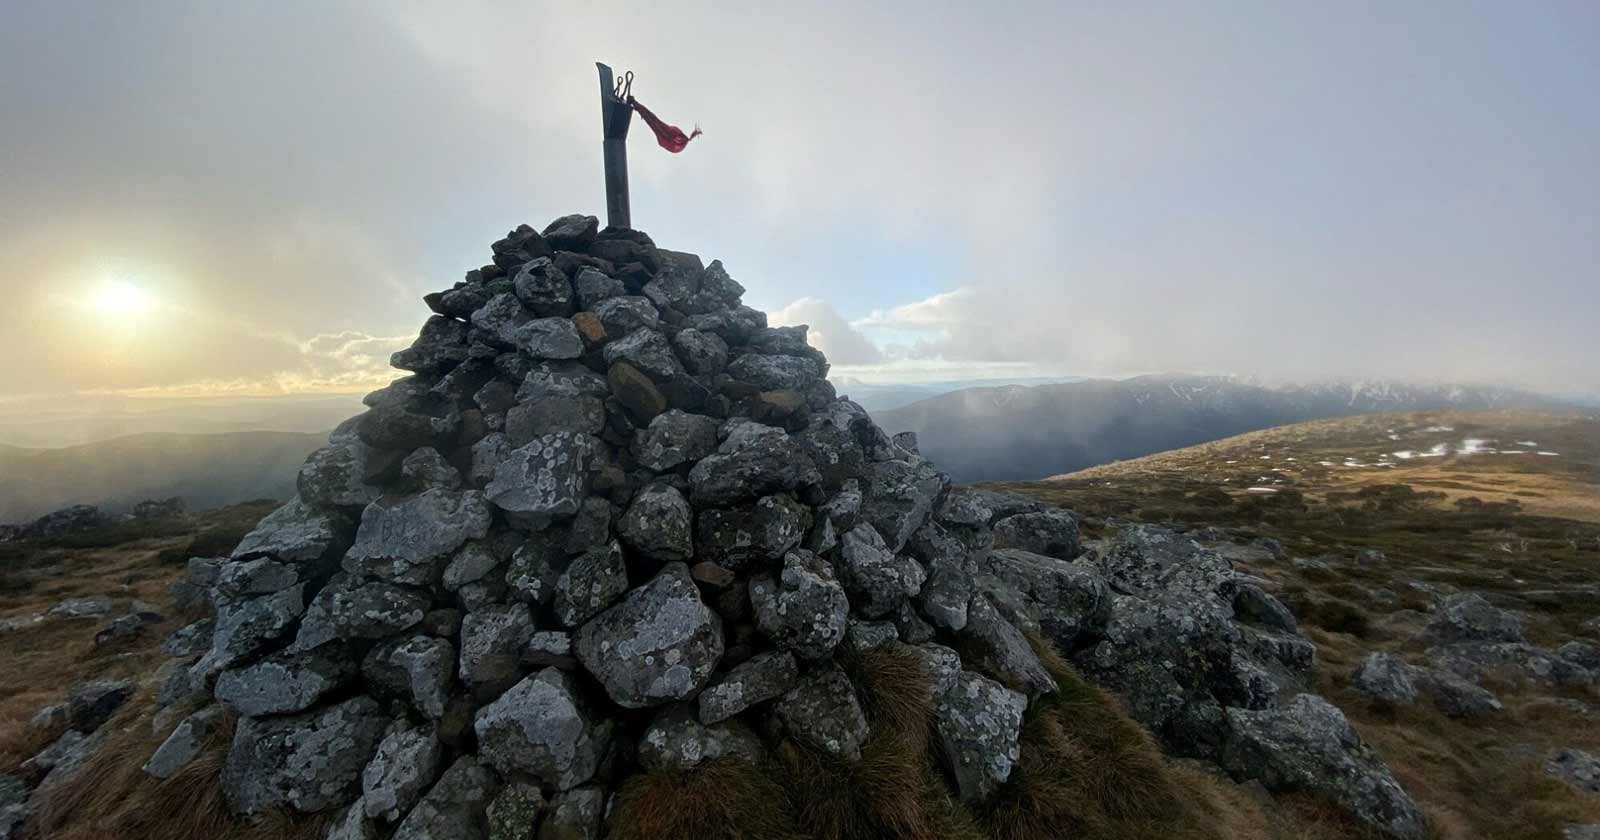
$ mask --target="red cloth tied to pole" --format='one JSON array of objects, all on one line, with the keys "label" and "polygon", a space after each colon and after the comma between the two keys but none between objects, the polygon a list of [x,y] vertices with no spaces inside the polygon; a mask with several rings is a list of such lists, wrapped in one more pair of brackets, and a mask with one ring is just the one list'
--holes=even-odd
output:
[{"label": "red cloth tied to pole", "polygon": [[692,133],[687,135],[678,127],[664,122],[647,108],[630,96],[628,100],[629,105],[641,116],[653,131],[660,146],[670,152],[680,153],[694,137],[700,136],[703,132],[696,126]]}]

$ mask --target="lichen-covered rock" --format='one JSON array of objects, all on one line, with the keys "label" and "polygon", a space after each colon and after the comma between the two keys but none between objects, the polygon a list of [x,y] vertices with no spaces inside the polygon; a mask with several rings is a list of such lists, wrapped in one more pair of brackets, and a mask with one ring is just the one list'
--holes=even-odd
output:
[{"label": "lichen-covered rock", "polygon": [[735,420],[727,424],[725,438],[715,453],[699,461],[689,472],[692,499],[697,506],[726,507],[742,501],[817,484],[822,478],[810,458],[791,437],[781,429],[752,422]]},{"label": "lichen-covered rock", "polygon": [[556,797],[540,828],[538,840],[597,840],[601,836],[606,800],[604,790],[594,784],[566,791]]},{"label": "lichen-covered rock", "polygon": [[493,479],[486,488],[490,501],[515,520],[540,529],[552,519],[575,515],[589,490],[591,460],[602,450],[602,444],[589,434],[557,432],[542,436],[525,446],[514,450],[496,467]]},{"label": "lichen-covered rock", "polygon": [[469,613],[463,618],[458,672],[460,679],[482,697],[495,696],[517,681],[520,674],[520,661],[522,650],[534,631],[534,624],[527,605],[518,603],[499,605],[490,605]]},{"label": "lichen-covered rock", "polygon": [[298,495],[305,503],[320,507],[363,507],[382,496],[381,488],[366,482],[367,469],[370,447],[352,433],[334,435],[328,445],[312,453],[301,467],[297,477]]},{"label": "lichen-covered rock", "polygon": [[324,811],[350,802],[359,792],[360,775],[390,722],[373,699],[359,696],[336,705],[295,716],[243,719],[239,722],[222,774],[223,790],[236,813],[251,815],[281,807],[304,813]]},{"label": "lichen-covered rock", "polygon": [[1004,683],[1021,691],[1032,697],[1055,692],[1058,686],[1023,634],[1001,615],[987,596],[976,593],[969,604],[967,623],[960,636],[970,646],[975,657],[975,664]]},{"label": "lichen-covered rock", "polygon": [[567,568],[559,576],[555,585],[554,612],[564,627],[575,628],[604,610],[628,591],[627,568],[620,545],[614,541],[608,545],[594,548],[573,559]]},{"label": "lichen-covered rock", "polygon": [[1417,689],[1412,680],[1410,667],[1395,655],[1376,651],[1364,658],[1351,679],[1352,688],[1380,702],[1395,705],[1409,705],[1417,700]]},{"label": "lichen-covered rock", "polygon": [[319,510],[309,505],[297,496],[270,514],[242,539],[232,553],[233,560],[246,560],[259,557],[271,557],[286,563],[312,565],[338,556],[349,543],[351,527],[348,519],[341,514]]},{"label": "lichen-covered rock", "polygon": [[67,719],[73,728],[84,733],[93,732],[115,715],[133,694],[138,686],[131,680],[100,679],[87,682],[74,687],[69,693],[67,701]]},{"label": "lichen-covered rock", "polygon": [[747,383],[761,390],[791,390],[804,392],[814,386],[825,374],[825,369],[813,359],[794,356],[781,356],[750,353],[735,358],[727,367],[727,373],[738,381]]},{"label": "lichen-covered rock", "polygon": [[1386,835],[1407,840],[1420,840],[1427,835],[1426,821],[1417,805],[1364,743],[1339,710],[1316,695],[1301,694],[1283,708],[1252,711],[1235,708],[1226,709],[1229,731],[1221,756],[1221,765],[1237,778],[1257,780],[1273,791],[1305,791],[1327,798],[1348,810],[1351,814]]},{"label": "lichen-covered rock", "polygon": [[533,359],[563,360],[576,359],[583,354],[584,347],[582,339],[572,319],[564,317],[546,317],[533,319],[519,327],[516,332],[517,347],[525,354]]},{"label": "lichen-covered rock", "polygon": [[763,753],[761,741],[749,728],[737,722],[731,721],[708,725],[695,718],[687,705],[680,704],[666,708],[653,719],[638,743],[638,759],[644,769],[686,770],[707,762],[727,758],[737,759],[753,764],[759,762]]},{"label": "lichen-covered rock", "polygon": [[1578,749],[1561,749],[1552,754],[1545,764],[1545,772],[1584,793],[1600,794],[1600,757]]},{"label": "lichen-covered rock", "polygon": [[[514,277],[513,284],[517,299],[537,318],[564,317],[572,315],[574,294],[571,283],[565,272],[548,257],[540,257],[525,264]],[[526,349],[526,345],[518,343],[519,347]]]},{"label": "lichen-covered rock", "polygon": [[633,550],[660,563],[686,560],[694,556],[695,549],[692,534],[693,513],[688,502],[676,488],[662,483],[653,483],[638,491],[618,525],[619,535]]},{"label": "lichen-covered rock", "polygon": [[874,527],[867,523],[862,523],[843,535],[840,542],[838,568],[841,581],[852,598],[852,606],[866,616],[875,618],[889,615],[909,598],[917,595],[925,579],[925,572],[917,562],[906,556],[897,556]]},{"label": "lichen-covered rock", "polygon": [[420,623],[430,607],[430,600],[418,591],[376,580],[362,582],[350,577],[336,576],[318,595],[307,610],[291,650],[308,651],[337,640],[350,639],[383,639],[400,633]]},{"label": "lichen-covered rock", "polygon": [[592,778],[605,751],[610,735],[609,725],[598,722],[583,701],[572,677],[552,667],[522,680],[478,713],[474,724],[482,759],[504,775],[529,774],[561,790],[570,789]]},{"label": "lichen-covered rock", "polygon": [[698,376],[713,376],[723,371],[727,366],[729,359],[729,347],[722,338],[714,333],[691,328],[680,330],[672,339],[672,343],[684,365],[691,374]]},{"label": "lichen-covered rock", "polygon": [[362,802],[365,813],[369,818],[391,823],[400,820],[421,800],[440,772],[445,750],[429,726],[397,726],[392,728],[379,744],[375,753],[362,774]]},{"label": "lichen-covered rock", "polygon": [[996,521],[993,525],[994,547],[998,549],[1012,548],[1069,561],[1080,553],[1080,533],[1076,518],[1069,512],[1057,509],[1015,514]]},{"label": "lichen-covered rock", "polygon": [[401,823],[391,840],[487,840],[487,808],[497,792],[498,785],[493,773],[483,766],[472,756],[462,756],[456,760],[420,802]]},{"label": "lichen-covered rock", "polygon": [[142,768],[145,773],[157,779],[167,779],[188,765],[201,754],[206,743],[222,724],[224,716],[221,706],[212,705],[191,714],[178,724]]},{"label": "lichen-covered rock", "polygon": [[645,429],[636,431],[632,449],[641,466],[661,473],[677,469],[681,466],[694,464],[717,449],[717,422],[714,418],[689,413],[676,409],[670,409],[654,417]]},{"label": "lichen-covered rock", "polygon": [[786,730],[799,740],[830,755],[852,762],[858,760],[869,733],[868,724],[848,678],[837,666],[829,665],[817,669],[808,674],[776,703],[772,711]]},{"label": "lichen-covered rock", "polygon": [[709,726],[722,722],[752,707],[781,696],[793,687],[799,676],[798,662],[789,651],[768,651],[754,656],[713,680],[697,697],[699,722]]},{"label": "lichen-covered rock", "polygon": [[670,563],[648,583],[628,593],[622,602],[595,617],[579,629],[574,639],[577,658],[602,684],[612,701],[625,708],[643,708],[685,699],[705,686],[725,650],[720,617],[704,604],[685,564]]},{"label": "lichen-covered rock", "polygon": [[892,621],[870,621],[851,619],[848,623],[846,633],[846,644],[853,652],[860,654],[898,640],[898,629]]},{"label": "lichen-covered rock", "polygon": [[1514,614],[1495,607],[1480,595],[1473,593],[1460,593],[1446,598],[1438,606],[1423,633],[1425,640],[1435,644],[1452,644],[1468,642],[1498,642],[1516,643],[1524,641],[1520,618]]},{"label": "lichen-covered rock", "polygon": [[559,552],[543,534],[537,534],[516,549],[505,575],[506,584],[514,596],[533,606],[544,606],[552,602],[560,574],[551,561],[559,557]]},{"label": "lichen-covered rock", "polygon": [[461,492],[448,489],[433,488],[409,497],[379,499],[364,509],[356,539],[343,560],[343,568],[352,575],[373,577],[399,584],[426,585],[434,581],[447,556],[467,542],[485,537],[492,520],[492,512],[483,494],[476,491]]},{"label": "lichen-covered rock", "polygon": [[969,802],[980,802],[987,799],[1005,782],[1020,759],[1019,737],[1027,700],[1025,696],[981,675],[964,671],[956,675],[951,686],[936,698],[934,710],[934,722],[943,748],[940,753],[962,799]]},{"label": "lichen-covered rock", "polygon": [[1024,550],[1004,548],[981,554],[973,565],[976,588],[1025,611],[1030,621],[1061,649],[1070,650],[1076,647],[1080,636],[1097,632],[1104,626],[1110,612],[1110,592],[1101,578],[1083,566]]},{"label": "lichen-covered rock", "polygon": [[503,788],[489,805],[487,810],[488,826],[488,840],[533,840],[536,826],[547,805],[538,785],[520,781],[512,781]]},{"label": "lichen-covered rock", "polygon": [[559,433],[598,434],[605,428],[606,415],[603,402],[599,397],[587,395],[556,395],[537,398],[517,405],[508,411],[503,428],[512,447],[524,446],[545,435]]},{"label": "lichen-covered rock", "polygon": [[1503,705],[1493,693],[1448,671],[1419,668],[1409,671],[1417,689],[1428,698],[1441,713],[1453,718],[1473,718],[1491,715],[1503,711]]},{"label": "lichen-covered rock", "polygon": [[1282,602],[1254,584],[1239,584],[1233,602],[1234,609],[1239,618],[1269,628],[1293,633],[1298,632],[1298,625],[1292,611]]},{"label": "lichen-covered rock", "polygon": [[796,550],[786,555],[780,574],[763,573],[752,576],[749,585],[749,597],[760,631],[778,647],[806,659],[826,659],[844,638],[850,606],[848,597],[827,563],[809,552]]},{"label": "lichen-covered rock", "polygon": [[444,490],[456,490],[460,488],[462,481],[461,473],[453,466],[433,447],[423,447],[406,456],[401,463],[402,485],[419,490],[439,489]]},{"label": "lichen-covered rock", "polygon": [[915,532],[926,523],[949,484],[949,478],[927,461],[912,462],[900,460],[892,460],[870,464],[862,478],[863,499],[860,516],[877,530],[892,551],[900,552]]},{"label": "lichen-covered rock", "polygon": [[657,308],[648,298],[641,296],[624,296],[604,300],[595,309],[610,339],[618,339],[626,336],[637,330],[654,330],[659,328],[660,322]]},{"label": "lichen-covered rock", "polygon": [[289,635],[306,609],[303,599],[305,584],[301,583],[270,595],[243,600],[218,602],[216,623],[210,649],[195,666],[194,672],[202,681],[263,652]]},{"label": "lichen-covered rock", "polygon": [[362,674],[374,686],[404,700],[428,718],[436,720],[444,715],[456,667],[456,650],[449,640],[429,636],[417,635],[386,642],[372,649],[362,662]]},{"label": "lichen-covered rock", "polygon": [[763,565],[781,558],[791,549],[799,545],[812,525],[812,515],[808,508],[787,494],[761,497],[752,505],[731,509],[702,509],[696,521],[696,556],[737,572],[751,565]]},{"label": "lichen-covered rock", "polygon": [[344,650],[331,650],[331,646],[309,653],[281,652],[246,667],[222,672],[213,691],[218,701],[241,716],[253,717],[293,713],[306,710],[347,682],[357,671],[356,664]]}]

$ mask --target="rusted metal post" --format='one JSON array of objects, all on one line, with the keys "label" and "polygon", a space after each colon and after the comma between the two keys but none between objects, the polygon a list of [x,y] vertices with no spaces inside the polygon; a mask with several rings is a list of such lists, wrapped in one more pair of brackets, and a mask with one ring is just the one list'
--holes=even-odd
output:
[{"label": "rusted metal post", "polygon": [[619,228],[631,228],[631,217],[626,150],[626,139],[633,111],[626,101],[617,97],[612,68],[605,64],[597,62],[599,76],[603,129],[603,156],[606,186],[607,226]]}]

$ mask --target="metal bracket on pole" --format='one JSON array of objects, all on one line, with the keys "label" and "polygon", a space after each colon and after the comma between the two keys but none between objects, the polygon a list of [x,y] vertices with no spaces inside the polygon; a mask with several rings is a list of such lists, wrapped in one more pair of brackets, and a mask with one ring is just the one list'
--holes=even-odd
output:
[{"label": "metal bracket on pole", "polygon": [[633,111],[628,102],[617,96],[612,68],[603,63],[597,62],[599,77],[603,130],[603,155],[606,187],[607,223],[609,227],[631,228],[631,219],[626,150],[626,139]]}]

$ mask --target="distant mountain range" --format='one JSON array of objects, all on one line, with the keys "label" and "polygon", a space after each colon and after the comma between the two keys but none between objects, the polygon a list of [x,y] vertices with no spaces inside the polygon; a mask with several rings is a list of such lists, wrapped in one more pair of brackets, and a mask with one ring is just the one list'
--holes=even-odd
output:
[{"label": "distant mountain range", "polygon": [[1569,403],[1514,389],[1452,385],[1414,385],[1385,381],[1268,385],[1227,377],[1159,375],[1120,380],[1089,380],[1059,384],[962,389],[893,409],[871,412],[886,432],[916,431],[923,453],[961,482],[992,480],[1033,480],[1102,464],[1210,441],[1250,431],[1313,419],[1371,413],[1440,410],[1526,409],[1560,411],[1573,409]]},{"label": "distant mountain range", "polygon": [[141,500],[181,496],[191,509],[206,509],[258,498],[286,499],[293,494],[298,469],[308,454],[326,442],[326,433],[256,432],[213,434],[137,434],[89,444],[55,449],[30,449],[0,445],[0,523],[19,523],[75,503],[95,504],[110,512],[124,512]]}]

